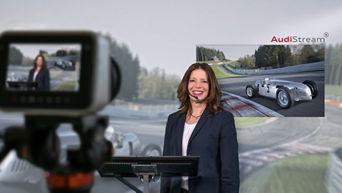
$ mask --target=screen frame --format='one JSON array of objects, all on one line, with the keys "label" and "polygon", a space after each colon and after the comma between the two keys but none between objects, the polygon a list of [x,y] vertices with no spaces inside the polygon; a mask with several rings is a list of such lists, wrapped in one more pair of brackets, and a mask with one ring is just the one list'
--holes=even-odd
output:
[{"label": "screen frame", "polygon": [[[95,63],[96,52],[97,46],[95,37],[91,33],[79,32],[39,32],[41,33],[33,32],[25,32],[17,33],[13,32],[11,33],[4,33],[0,38],[0,106],[8,108],[25,108],[48,109],[83,109],[89,107],[92,101],[93,83],[93,71]],[[8,68],[9,49],[11,44],[79,44],[81,47],[80,69],[79,76],[79,91],[37,91],[18,91],[8,90],[6,87],[7,72]],[[44,99],[51,99],[49,101]]]}]

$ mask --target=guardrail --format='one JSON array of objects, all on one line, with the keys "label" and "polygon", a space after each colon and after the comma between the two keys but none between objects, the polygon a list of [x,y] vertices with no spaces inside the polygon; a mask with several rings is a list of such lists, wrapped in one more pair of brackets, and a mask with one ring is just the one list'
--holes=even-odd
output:
[{"label": "guardrail", "polygon": [[178,103],[172,104],[144,104],[132,102],[127,102],[117,101],[113,103],[115,105],[109,105],[104,108],[102,112],[103,113],[109,116],[122,117],[127,118],[148,119],[159,119],[166,120],[167,116],[172,113],[178,110],[179,105]]},{"label": "guardrail", "polygon": [[280,68],[267,70],[257,69],[236,69],[232,68],[226,64],[223,64],[225,68],[231,71],[236,74],[245,75],[260,75],[277,74],[292,73],[305,72],[320,71],[324,71],[325,69],[325,67],[324,62],[315,62],[317,63],[302,64]]}]

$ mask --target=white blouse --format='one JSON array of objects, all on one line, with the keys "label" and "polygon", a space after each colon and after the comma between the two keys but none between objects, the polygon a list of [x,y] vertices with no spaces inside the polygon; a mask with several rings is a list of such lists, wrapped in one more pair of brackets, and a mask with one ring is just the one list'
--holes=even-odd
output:
[{"label": "white blouse", "polygon": [[[189,124],[185,123],[185,124],[183,132],[182,145],[182,156],[187,156],[187,150],[188,144],[190,137],[193,132],[195,127],[196,127],[197,122],[193,124]],[[188,177],[186,176],[182,176],[182,188],[188,190],[188,181],[187,183]]]},{"label": "white blouse", "polygon": [[36,81],[36,77],[37,77],[39,71],[35,71],[34,74],[33,79],[34,83]]},{"label": "white blouse", "polygon": [[189,124],[185,123],[184,129],[183,131],[182,148],[182,156],[187,156],[187,148],[190,137],[197,123],[197,122],[193,124]]}]

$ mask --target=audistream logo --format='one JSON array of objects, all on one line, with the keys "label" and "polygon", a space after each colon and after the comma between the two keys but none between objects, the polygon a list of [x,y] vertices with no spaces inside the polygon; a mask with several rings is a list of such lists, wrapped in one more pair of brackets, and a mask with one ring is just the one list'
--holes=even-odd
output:
[{"label": "audistream logo", "polygon": [[323,37],[305,37],[293,36],[281,37],[273,36],[271,40],[271,43],[283,43],[281,42],[290,43],[325,43],[325,40],[328,36],[329,38],[329,33],[325,32],[323,35]]}]

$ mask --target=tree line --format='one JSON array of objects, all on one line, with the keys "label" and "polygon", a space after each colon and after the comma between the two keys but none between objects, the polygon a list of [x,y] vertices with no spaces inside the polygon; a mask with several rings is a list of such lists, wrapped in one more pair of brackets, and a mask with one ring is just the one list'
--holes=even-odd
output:
[{"label": "tree line", "polygon": [[26,56],[24,56],[21,50],[13,46],[9,48],[9,64],[14,65],[24,65],[28,66],[33,64],[33,58]]},{"label": "tree line", "polygon": [[159,68],[157,67],[149,71],[145,68],[141,67],[140,71],[139,80],[139,93],[138,98],[154,98],[163,99],[176,100],[177,98],[177,89],[180,82],[180,78],[177,75],[167,74],[164,69]]},{"label": "tree line", "polygon": [[140,62],[138,56],[133,56],[133,55],[130,50],[126,44],[120,44],[115,41],[109,34],[105,35],[105,36],[110,42],[111,55],[119,65],[121,73],[121,87],[117,97],[119,99],[130,101],[138,97],[138,79],[140,66]]},{"label": "tree line", "polygon": [[222,51],[211,48],[206,48],[201,46],[197,46],[196,49],[196,61],[211,61],[215,59],[216,58],[221,61],[227,60],[226,59],[224,53]]},{"label": "tree line", "polygon": [[21,65],[23,62],[24,56],[22,52],[17,48],[13,46],[12,45],[9,49],[9,64],[14,65]]},{"label": "tree line", "polygon": [[324,60],[325,51],[325,47],[322,43],[317,45],[290,45],[292,46],[286,45],[260,45],[253,55],[247,55],[238,59],[239,67],[246,68],[278,68],[300,64],[310,63],[322,61]]},{"label": "tree line", "polygon": [[342,85],[342,45],[341,43],[339,44],[331,45],[331,44],[327,47],[326,51],[325,62],[326,68],[325,79],[325,83],[327,84],[338,85]]},{"label": "tree line", "polygon": [[111,56],[115,59],[119,66],[121,71],[122,82],[120,91],[118,94],[117,98],[123,100],[130,101],[139,98],[148,98],[169,99],[173,100],[176,99],[176,93],[177,87],[180,81],[179,77],[175,75],[170,75],[166,73],[163,69],[157,67],[151,70],[150,71],[143,67],[141,67],[140,62],[138,56],[133,56],[129,48],[126,44],[118,44],[115,40],[110,37],[110,34],[105,36],[110,40],[111,44]]}]

